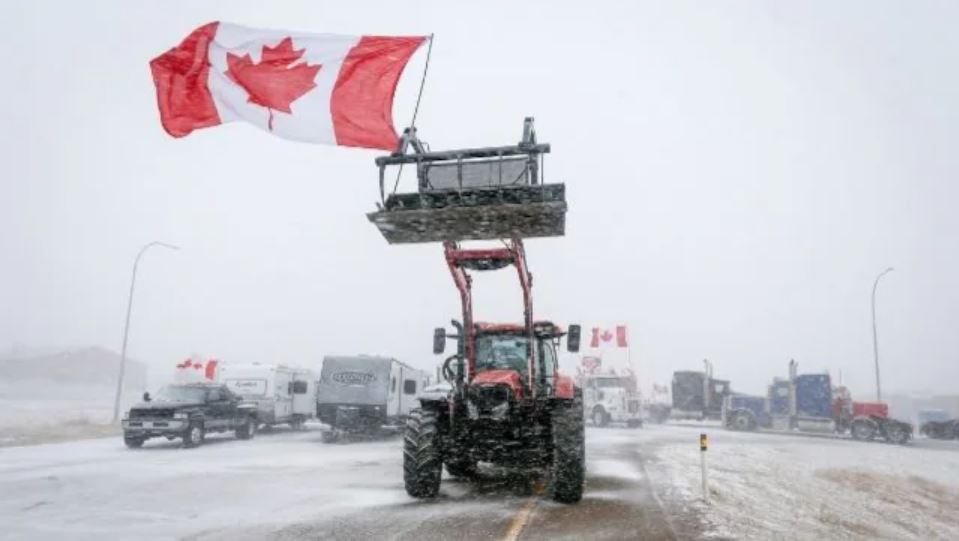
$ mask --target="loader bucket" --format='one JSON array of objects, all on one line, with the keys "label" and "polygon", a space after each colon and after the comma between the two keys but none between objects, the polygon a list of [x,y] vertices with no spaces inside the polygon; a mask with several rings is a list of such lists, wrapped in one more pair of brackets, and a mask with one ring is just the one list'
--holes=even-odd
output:
[{"label": "loader bucket", "polygon": [[375,224],[388,242],[394,244],[449,241],[562,236],[565,232],[565,184],[547,184],[545,185],[482,188],[473,190],[424,192],[412,194],[394,194],[388,197],[384,209],[368,214],[368,219]]},{"label": "loader bucket", "polygon": [[[564,235],[566,210],[565,185],[560,183],[544,184],[543,171],[543,156],[551,151],[549,144],[537,144],[531,117],[524,121],[523,140],[515,146],[473,148],[438,152],[426,151],[415,135],[415,130],[406,130],[399,152],[376,159],[380,176],[381,203],[378,210],[367,215],[390,244],[560,236]],[[416,169],[417,192],[384,194],[386,169],[395,166],[408,165]],[[404,152],[411,147],[416,151],[409,154]]]}]

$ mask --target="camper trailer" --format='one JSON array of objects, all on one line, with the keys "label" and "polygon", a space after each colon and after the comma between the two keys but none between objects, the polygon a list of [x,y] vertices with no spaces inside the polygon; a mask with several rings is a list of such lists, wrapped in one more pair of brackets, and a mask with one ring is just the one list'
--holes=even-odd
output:
[{"label": "camper trailer", "polygon": [[372,432],[384,426],[398,424],[409,414],[410,410],[420,406],[416,399],[428,382],[428,374],[391,358],[368,356],[326,356],[324,360],[318,387],[317,411],[320,420],[331,427],[323,433],[324,441],[334,441],[347,432]]},{"label": "camper trailer", "polygon": [[259,363],[241,364],[224,363],[219,365],[217,372],[217,380],[248,401],[256,403],[257,418],[259,425],[269,427],[280,424],[288,424],[295,429],[301,428],[306,421],[316,415],[316,383],[314,373],[309,370],[282,365],[263,364]]}]

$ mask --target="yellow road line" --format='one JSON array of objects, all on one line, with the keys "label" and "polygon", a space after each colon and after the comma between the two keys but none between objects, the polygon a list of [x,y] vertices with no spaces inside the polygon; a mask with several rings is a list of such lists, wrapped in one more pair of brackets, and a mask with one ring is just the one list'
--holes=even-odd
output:
[{"label": "yellow road line", "polygon": [[530,498],[513,518],[506,533],[503,538],[503,541],[516,541],[522,531],[528,523],[539,500],[539,497],[542,492],[542,485],[539,482],[534,488],[534,495]]}]

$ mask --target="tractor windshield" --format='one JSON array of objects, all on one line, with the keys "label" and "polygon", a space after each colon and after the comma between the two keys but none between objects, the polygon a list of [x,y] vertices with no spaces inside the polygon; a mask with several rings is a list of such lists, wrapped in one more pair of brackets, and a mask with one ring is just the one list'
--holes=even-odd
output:
[{"label": "tractor windshield", "polygon": [[517,371],[524,375],[527,373],[527,367],[529,347],[529,342],[526,337],[513,335],[485,335],[477,338],[476,345],[476,368],[477,372],[500,369],[513,370]]}]

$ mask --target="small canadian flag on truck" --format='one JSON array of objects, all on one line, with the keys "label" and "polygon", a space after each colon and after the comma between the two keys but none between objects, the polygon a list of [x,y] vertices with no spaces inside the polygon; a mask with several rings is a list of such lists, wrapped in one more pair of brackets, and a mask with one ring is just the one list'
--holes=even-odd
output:
[{"label": "small canadian flag on truck", "polygon": [[605,345],[613,343],[614,339],[616,347],[621,348],[626,348],[629,346],[628,341],[628,331],[626,325],[619,325],[612,330],[600,327],[592,327],[592,336],[590,344],[592,348],[599,348]]}]

